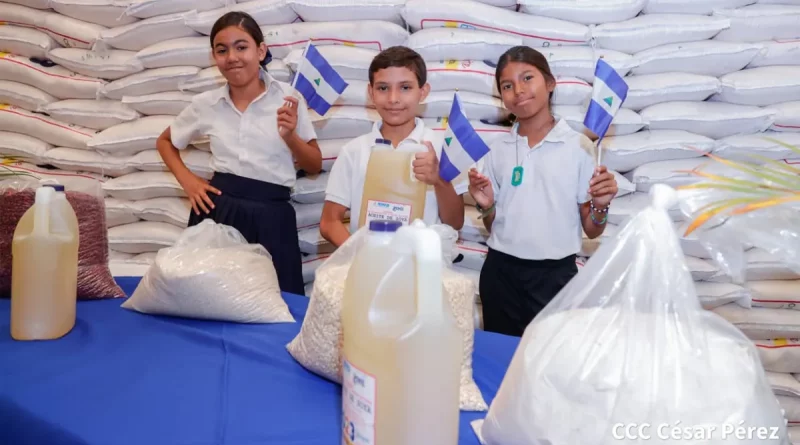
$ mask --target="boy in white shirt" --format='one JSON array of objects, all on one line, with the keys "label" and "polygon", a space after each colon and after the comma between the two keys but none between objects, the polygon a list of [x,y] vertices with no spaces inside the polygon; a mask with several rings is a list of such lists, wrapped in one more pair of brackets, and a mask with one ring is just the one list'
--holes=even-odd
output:
[{"label": "boy in white shirt", "polygon": [[[461,181],[456,184],[444,181],[439,174],[439,159],[441,155],[441,146],[433,146],[434,134],[416,115],[419,104],[426,98],[430,90],[426,80],[427,75],[425,63],[419,54],[407,47],[398,46],[385,49],[373,59],[369,69],[369,88],[368,93],[382,120],[374,125],[372,131],[349,142],[342,149],[330,172],[320,227],[322,236],[337,247],[344,243],[357,229],[368,160],[376,139],[389,140],[394,148],[407,144],[426,144],[429,152],[416,154],[412,165],[416,178],[428,185],[423,219],[426,224],[444,223],[460,231],[464,222],[464,206],[463,195],[468,189],[468,181]],[[350,209],[350,222],[349,229],[344,222],[345,214]]]}]

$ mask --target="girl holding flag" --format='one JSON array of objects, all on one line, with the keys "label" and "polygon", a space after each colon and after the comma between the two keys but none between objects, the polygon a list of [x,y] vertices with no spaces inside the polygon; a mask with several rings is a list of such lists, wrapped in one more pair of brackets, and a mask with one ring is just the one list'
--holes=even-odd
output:
[{"label": "girl holding flag", "polygon": [[484,325],[486,330],[520,337],[529,323],[577,273],[576,256],[582,245],[582,230],[590,238],[596,238],[604,232],[610,202],[617,192],[615,177],[603,166],[597,166],[587,149],[592,144],[587,137],[575,131],[563,120],[552,115],[550,103],[556,83],[545,56],[531,48],[518,45],[501,56],[496,69],[496,82],[505,106],[516,116],[516,122],[508,136],[493,143],[484,161],[483,175],[473,168],[469,173],[469,191],[478,205],[484,225],[491,233],[488,243],[489,249],[480,277],[480,293],[483,306]]},{"label": "girl holding flag", "polygon": [[[165,163],[186,192],[192,207],[189,224],[194,226],[206,218],[237,228],[249,242],[263,245],[272,257],[282,291],[300,294],[304,291],[295,212],[289,201],[290,192],[296,181],[295,161],[306,172],[314,174],[321,170],[321,154],[313,127],[304,101],[294,97],[292,86],[276,80],[265,71],[269,51],[257,22],[248,14],[234,10],[220,17],[213,26],[210,37],[212,52],[216,65],[227,81],[226,86],[194,96],[192,102],[158,138],[157,148]],[[196,139],[206,135],[210,137],[213,177],[209,183],[197,176],[186,167],[178,152]]]}]

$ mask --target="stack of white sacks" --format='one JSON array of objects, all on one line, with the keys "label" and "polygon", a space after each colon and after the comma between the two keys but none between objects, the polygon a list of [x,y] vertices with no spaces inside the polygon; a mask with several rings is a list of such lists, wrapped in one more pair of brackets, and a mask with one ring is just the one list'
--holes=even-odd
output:
[{"label": "stack of white sacks", "polygon": [[[0,56],[0,103],[0,153],[74,172],[89,172],[105,183],[113,266],[147,265],[157,250],[173,243],[188,220],[189,207],[184,194],[155,151],[155,139],[197,93],[222,85],[223,79],[213,65],[208,37],[213,22],[231,7],[249,12],[262,25],[273,59],[268,69],[276,78],[290,82],[309,38],[351,86],[326,116],[313,116],[327,172],[346,141],[369,131],[378,117],[366,94],[368,65],[375,54],[386,47],[403,44],[417,50],[426,59],[432,92],[418,114],[443,135],[454,91],[458,91],[469,117],[487,143],[510,129],[493,124],[507,117],[494,84],[494,63],[507,48],[525,43],[544,52],[556,77],[555,111],[579,131],[590,95],[595,59],[600,55],[626,77],[631,90],[602,145],[604,163],[619,174],[620,194],[612,205],[605,237],[613,235],[616,226],[647,203],[647,190],[656,182],[676,186],[698,180],[685,172],[706,163],[703,152],[743,161],[751,154],[791,163],[791,152],[764,136],[800,146],[800,2],[796,0],[519,0],[447,0],[256,0],[232,4],[234,0],[15,0],[0,4]],[[745,288],[734,285],[711,262],[696,240],[683,238],[688,263],[698,283],[698,292],[708,307],[730,302],[723,310],[768,304],[769,309],[750,309],[741,315],[773,311],[789,317],[797,313],[773,307],[800,299],[800,278],[761,252],[750,252],[752,282]],[[306,282],[312,284],[315,269],[333,249],[318,234],[327,174],[299,179],[294,195]],[[459,267],[477,277],[485,255],[487,235],[471,203],[466,206],[466,224],[461,233]],[[187,166],[204,177],[210,176],[208,142],[200,140],[183,153]],[[602,239],[585,242],[582,257],[589,257]],[[676,231],[686,224],[675,209]]]}]

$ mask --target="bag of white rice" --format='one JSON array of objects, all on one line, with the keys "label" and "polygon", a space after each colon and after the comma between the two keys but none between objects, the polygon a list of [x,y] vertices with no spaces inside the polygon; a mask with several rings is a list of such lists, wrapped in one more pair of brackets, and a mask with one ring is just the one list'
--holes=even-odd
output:
[{"label": "bag of white rice", "polygon": [[[308,309],[299,334],[287,346],[288,351],[299,363],[312,372],[340,384],[342,377],[342,336],[341,313],[344,288],[349,268],[358,250],[363,244],[369,229],[365,227],[356,232],[341,246],[317,269]],[[444,293],[447,297],[459,328],[463,336],[463,350],[461,376],[460,405],[461,409],[467,411],[485,411],[487,406],[473,378],[472,371],[472,358],[474,335],[473,303],[476,290],[474,281],[469,277],[459,273],[450,268],[443,268]],[[442,242],[444,264],[451,264],[457,236],[453,232],[452,236],[444,235]],[[439,226],[434,227],[439,233]]]},{"label": "bag of white rice", "polygon": [[160,251],[132,296],[121,306],[143,313],[246,323],[270,323],[291,322],[295,321],[281,295],[276,272],[270,255],[262,245],[249,244],[235,228],[208,220],[185,230],[173,246]]},{"label": "bag of white rice", "polygon": [[[653,203],[629,221],[612,239],[603,244],[582,270],[528,326],[479,432],[487,445],[532,444],[644,443],[648,438],[637,434],[652,434],[655,443],[678,443],[680,438],[700,438],[688,442],[743,445],[755,442],[735,438],[728,429],[743,425],[757,425],[777,434],[776,444],[787,445],[785,421],[765,375],[753,343],[727,321],[702,308],[676,236],[669,235],[673,224],[666,211],[677,203],[677,193],[662,184],[653,190]],[[659,425],[680,426],[678,437],[658,439]],[[625,429],[624,425],[653,425],[652,430]]]}]

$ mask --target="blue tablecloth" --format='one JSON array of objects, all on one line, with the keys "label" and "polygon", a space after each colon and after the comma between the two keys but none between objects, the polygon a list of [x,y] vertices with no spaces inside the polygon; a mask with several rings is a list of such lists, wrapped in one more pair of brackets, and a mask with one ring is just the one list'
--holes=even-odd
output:
[{"label": "blue tablecloth", "polygon": [[[305,370],[291,358],[284,346],[299,332],[300,323],[260,325],[234,324],[145,315],[120,308],[121,299],[78,303],[76,327],[61,340],[41,342],[17,342],[10,338],[8,299],[0,301],[0,445],[336,445],[340,439],[341,387]],[[474,377],[488,403],[492,401],[519,340],[515,338],[477,331],[475,340]],[[462,413],[459,444],[479,444],[468,422],[484,417],[486,413]],[[307,297],[284,295],[294,317],[302,321],[307,307]],[[129,295],[139,278],[119,278],[119,282]]]}]

